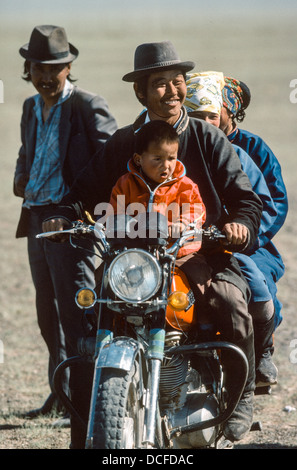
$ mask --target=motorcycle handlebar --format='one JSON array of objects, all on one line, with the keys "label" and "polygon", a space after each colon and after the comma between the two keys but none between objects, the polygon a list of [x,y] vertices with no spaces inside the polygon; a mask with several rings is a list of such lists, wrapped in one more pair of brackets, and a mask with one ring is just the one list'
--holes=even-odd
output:
[{"label": "motorcycle handlebar", "polygon": [[93,226],[80,224],[81,225],[75,225],[69,229],[54,231],[40,233],[36,235],[36,238],[43,238],[50,237],[56,235],[73,234],[77,235],[91,233],[95,230]]},{"label": "motorcycle handlebar", "polygon": [[[72,235],[76,235],[95,234],[98,238],[102,240],[106,240],[106,236],[104,230],[104,226],[100,223],[96,223],[94,227],[94,225],[88,225],[82,222],[74,222],[72,227],[64,230],[52,231],[37,234],[35,238],[45,238],[57,235],[63,235],[67,234]],[[194,226],[190,225],[190,230],[183,232],[181,236],[168,250],[168,252],[172,253],[178,248],[182,246],[187,242],[191,240],[196,237],[202,237],[206,238],[211,241],[216,241],[220,239],[225,239],[226,237],[216,226],[212,226],[205,229],[199,229]]]},{"label": "motorcycle handlebar", "polygon": [[182,235],[172,246],[172,247],[167,250],[169,254],[174,253],[178,249],[188,242],[190,242],[194,239],[198,237],[202,237],[211,241],[217,241],[221,239],[225,239],[226,237],[216,226],[212,226],[205,229],[198,229],[194,226],[192,229],[182,233]]}]

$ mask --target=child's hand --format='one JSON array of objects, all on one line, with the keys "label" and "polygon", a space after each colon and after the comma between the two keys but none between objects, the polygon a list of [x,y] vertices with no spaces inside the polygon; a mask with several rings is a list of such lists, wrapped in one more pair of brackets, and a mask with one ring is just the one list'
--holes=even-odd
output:
[{"label": "child's hand", "polygon": [[174,238],[176,239],[181,237],[181,234],[184,229],[185,229],[185,225],[183,223],[179,222],[175,223],[173,223],[168,227],[169,237],[170,238]]}]

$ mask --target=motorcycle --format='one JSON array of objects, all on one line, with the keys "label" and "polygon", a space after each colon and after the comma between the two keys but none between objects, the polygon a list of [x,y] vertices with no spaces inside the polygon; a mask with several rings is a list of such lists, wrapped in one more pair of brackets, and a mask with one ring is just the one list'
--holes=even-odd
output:
[{"label": "motorcycle", "polygon": [[[135,238],[135,218],[124,215],[110,217],[104,227],[101,223],[89,224],[77,222],[69,229],[61,233],[70,235],[70,243],[77,247],[80,237],[93,237],[96,243],[96,253],[102,261],[100,282],[96,289],[84,288],[76,293],[76,303],[82,309],[95,331],[94,335],[79,340],[79,355],[62,362],[55,371],[54,384],[56,392],[67,409],[81,421],[82,426],[87,426],[86,449],[180,449],[221,448],[223,441],[222,425],[232,414],[240,398],[247,378],[248,366],[246,357],[241,349],[233,344],[220,340],[219,331],[207,338],[203,329],[199,329],[199,322],[195,310],[195,299],[186,276],[174,263],[179,249],[194,240],[202,239],[202,243],[217,243],[225,236],[214,226],[207,229],[197,228],[194,221],[170,246],[168,239],[167,217],[154,212],[156,217],[139,224],[143,236]],[[88,424],[83,422],[62,389],[61,378],[66,368],[79,361],[91,361],[95,366]],[[240,366],[235,372],[239,386],[232,395],[226,387],[224,364],[222,358],[225,350],[234,355]],[[45,237],[62,232],[47,232],[36,236]],[[260,429],[256,422],[253,429]]]}]

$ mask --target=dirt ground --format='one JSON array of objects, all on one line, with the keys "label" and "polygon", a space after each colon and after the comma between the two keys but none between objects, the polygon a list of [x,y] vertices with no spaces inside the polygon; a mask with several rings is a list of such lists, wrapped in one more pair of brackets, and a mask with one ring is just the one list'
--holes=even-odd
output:
[{"label": "dirt ground", "polygon": [[[23,417],[25,412],[41,405],[49,393],[47,378],[47,353],[36,322],[34,294],[28,266],[25,240],[16,240],[14,236],[21,202],[12,195],[12,179],[19,146],[19,124],[23,100],[33,92],[29,85],[21,80],[22,62],[17,53],[19,47],[26,42],[34,25],[51,22],[62,23],[70,33],[74,43],[79,45],[81,58],[75,66],[75,75],[82,78],[79,85],[105,96],[120,126],[130,123],[140,110],[129,85],[121,83],[121,76],[132,69],[132,57],[136,45],[149,40],[173,39],[185,60],[195,60],[202,70],[218,69],[240,77],[249,84],[252,90],[252,103],[243,127],[262,136],[279,158],[288,190],[290,209],[284,226],[275,239],[275,243],[282,255],[286,266],[285,276],[278,282],[278,294],[283,306],[283,321],[275,333],[275,350],[274,359],[279,371],[278,384],[273,387],[272,394],[255,397],[255,421],[262,422],[262,431],[254,431],[236,445],[235,449],[297,449],[297,294],[297,240],[295,232],[297,221],[296,149],[297,145],[296,119],[297,105],[290,97],[292,80],[297,79],[296,34],[296,16],[282,15],[251,22],[235,23],[226,31],[225,25],[206,16],[197,36],[200,40],[198,49],[185,33],[194,30],[188,27],[173,29],[172,15],[165,26],[156,21],[153,28],[145,23],[133,29],[119,22],[117,27],[108,17],[105,25],[88,24],[88,28],[65,14],[57,20],[53,15],[36,14],[32,18],[26,17],[26,22],[4,24],[0,32],[2,75],[5,93],[4,103],[0,104],[1,217],[0,252],[0,449],[69,449],[69,430],[52,427],[57,415],[29,420]],[[103,53],[108,45],[109,53]],[[127,100],[131,100],[131,106],[127,106]],[[98,34],[100,47],[96,41]],[[100,54],[98,68],[98,50]]]}]

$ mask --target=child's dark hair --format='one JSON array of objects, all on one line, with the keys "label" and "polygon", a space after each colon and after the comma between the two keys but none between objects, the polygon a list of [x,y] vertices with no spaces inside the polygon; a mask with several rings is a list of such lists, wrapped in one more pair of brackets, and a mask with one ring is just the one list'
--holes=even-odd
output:
[{"label": "child's dark hair", "polygon": [[135,152],[140,155],[144,152],[148,150],[149,144],[153,142],[155,143],[159,143],[163,141],[174,142],[179,143],[179,137],[174,127],[166,122],[159,120],[153,120],[143,125],[140,130],[136,133]]}]

